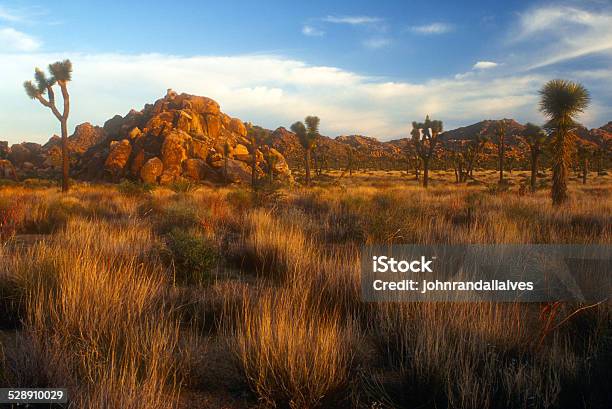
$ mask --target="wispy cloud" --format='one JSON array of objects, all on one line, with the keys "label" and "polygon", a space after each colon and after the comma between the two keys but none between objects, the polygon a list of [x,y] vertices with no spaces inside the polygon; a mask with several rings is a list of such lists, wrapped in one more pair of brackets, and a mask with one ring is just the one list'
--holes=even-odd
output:
[{"label": "wispy cloud", "polygon": [[0,28],[0,51],[10,51],[29,52],[38,50],[42,43],[34,37],[12,28]]},{"label": "wispy cloud", "polygon": [[498,66],[499,64],[495,62],[489,61],[479,61],[474,64],[473,69],[480,70],[484,70],[494,68]]},{"label": "wispy cloud", "polygon": [[4,6],[0,5],[0,20],[10,22],[19,22],[23,20],[23,16],[21,14],[14,10],[9,9]]},{"label": "wispy cloud", "polygon": [[450,24],[438,22],[434,22],[429,24],[410,27],[410,31],[420,34],[429,35],[443,34],[454,30],[454,26]]},{"label": "wispy cloud", "polygon": [[386,47],[390,45],[392,41],[388,38],[384,37],[373,37],[363,41],[362,44],[367,48],[374,49],[378,49]]},{"label": "wispy cloud", "polygon": [[302,28],[302,34],[313,37],[320,37],[325,35],[325,32],[310,25],[304,25]]},{"label": "wispy cloud", "polygon": [[383,22],[384,20],[382,18],[370,16],[339,16],[329,15],[321,19],[323,21],[329,23],[341,24],[358,25],[374,24]]},{"label": "wispy cloud", "polygon": [[511,35],[510,44],[538,41],[545,41],[542,47],[538,47],[538,51],[531,54],[530,58],[533,62],[527,66],[527,69],[539,68],[580,57],[593,54],[605,54],[612,55],[612,9],[587,10],[583,8],[564,6],[546,6],[528,10],[520,16],[517,30]]}]

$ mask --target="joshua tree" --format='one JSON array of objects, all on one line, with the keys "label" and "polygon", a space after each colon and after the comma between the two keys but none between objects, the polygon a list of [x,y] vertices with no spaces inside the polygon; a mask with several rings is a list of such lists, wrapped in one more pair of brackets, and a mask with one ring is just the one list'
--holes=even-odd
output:
[{"label": "joshua tree", "polygon": [[350,146],[348,146],[347,151],[347,167],[349,172],[349,176],[352,176],[353,170],[353,154],[354,148]]},{"label": "joshua tree", "polygon": [[435,152],[436,146],[439,141],[439,136],[443,129],[443,125],[442,121],[436,120],[431,120],[427,115],[425,121],[422,123],[413,122],[413,129],[411,133],[412,139],[414,142],[417,152],[423,163],[423,186],[427,189],[429,180],[429,167],[430,161]]},{"label": "joshua tree", "polygon": [[548,82],[540,91],[540,109],[549,120],[545,126],[550,132],[552,139],[552,188],[551,193],[553,205],[560,205],[568,199],[567,189],[567,180],[568,168],[570,164],[572,151],[576,137],[574,133],[576,126],[575,116],[585,110],[590,101],[589,92],[580,84],[569,81],[556,79]]},{"label": "joshua tree", "polygon": [[473,177],[473,169],[476,163],[478,162],[480,155],[489,139],[482,132],[478,134],[464,146],[464,149],[460,153],[466,166],[464,174],[460,178],[460,182],[466,182],[468,177]]},{"label": "joshua tree", "polygon": [[[43,71],[36,67],[34,76],[36,84],[31,81],[24,82],[24,87],[27,94],[30,98],[38,100],[42,105],[50,109],[56,118],[60,121],[61,130],[62,170],[62,191],[67,192],[69,188],[69,168],[68,145],[68,129],[67,124],[70,107],[70,102],[67,84],[71,79],[72,71],[72,63],[68,60],[63,60],[49,65],[50,78]],[[63,102],[63,111],[61,112],[56,108],[54,87],[57,83],[61,91]]]},{"label": "joshua tree", "polygon": [[531,193],[536,191],[537,174],[538,170],[538,160],[543,150],[543,147],[547,139],[547,135],[542,128],[532,123],[527,123],[522,133],[523,138],[525,142],[529,147],[530,155],[531,174],[530,185]]},{"label": "joshua tree", "polygon": [[310,186],[311,178],[310,167],[311,157],[311,153],[316,144],[318,136],[319,118],[315,116],[309,116],[304,119],[306,124],[299,121],[291,125],[291,129],[297,136],[305,152],[305,168],[306,184]]},{"label": "joshua tree", "polygon": [[587,180],[589,165],[589,159],[592,154],[592,150],[590,146],[586,143],[578,143],[578,148],[577,153],[578,159],[580,163],[582,183],[586,184]]},{"label": "joshua tree", "polygon": [[504,182],[504,170],[505,148],[505,139],[506,135],[507,127],[505,120],[500,120],[495,131],[496,133],[498,150],[499,164],[499,182],[500,184]]}]

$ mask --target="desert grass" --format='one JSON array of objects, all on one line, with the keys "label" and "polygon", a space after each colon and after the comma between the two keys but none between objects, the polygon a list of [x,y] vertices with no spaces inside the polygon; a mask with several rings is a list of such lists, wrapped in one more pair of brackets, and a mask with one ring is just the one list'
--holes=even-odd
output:
[{"label": "desert grass", "polygon": [[[363,244],[566,243],[612,243],[612,178],[595,176],[586,185],[570,182],[571,201],[565,206],[553,209],[547,189],[523,195],[519,188],[527,173],[512,172],[510,186],[499,190],[493,183],[497,175],[487,171],[475,172],[479,183],[454,184],[452,172],[432,172],[431,188],[424,190],[403,171],[359,173],[314,186],[253,193],[239,187],[141,190],[110,186],[79,185],[66,196],[52,188],[10,187],[0,190],[0,215],[4,216],[0,265],[0,317],[2,347],[1,383],[13,386],[68,386],[74,407],[194,407],[194,396],[199,396],[212,407],[367,408],[375,407],[534,408],[609,407],[612,400],[605,381],[612,376],[611,311],[606,302],[573,315],[579,305],[559,304],[553,311],[540,304],[471,303],[367,304],[360,300],[359,254]],[[205,280],[176,280],[179,266],[205,266]],[[172,245],[178,230],[187,243],[204,243],[207,252],[181,252]],[[198,259],[213,254],[213,264]]]}]

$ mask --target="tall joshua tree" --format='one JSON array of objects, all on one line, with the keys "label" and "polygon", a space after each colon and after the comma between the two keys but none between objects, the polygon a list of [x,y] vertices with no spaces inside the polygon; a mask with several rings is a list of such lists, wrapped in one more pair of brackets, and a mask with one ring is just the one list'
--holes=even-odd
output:
[{"label": "tall joshua tree", "polygon": [[320,121],[318,117],[314,116],[309,116],[305,118],[306,125],[299,121],[291,125],[291,129],[297,136],[305,152],[305,164],[306,184],[310,186],[311,178],[310,166],[311,158],[311,153],[316,144],[317,139],[319,134],[318,129]]},{"label": "tall joshua tree", "polygon": [[[43,71],[36,67],[34,76],[35,84],[31,81],[24,82],[24,87],[27,94],[30,98],[38,100],[42,105],[50,109],[56,118],[60,121],[61,129],[62,172],[62,191],[67,192],[69,188],[69,168],[68,145],[68,129],[67,124],[70,108],[70,99],[67,87],[67,83],[71,80],[72,72],[72,64],[70,60],[63,60],[49,65],[50,78]],[[62,95],[63,103],[63,109],[61,113],[57,108],[56,104],[54,88],[55,84],[59,86]]]},{"label": "tall joshua tree", "polygon": [[567,184],[568,170],[576,137],[574,131],[577,125],[575,117],[586,109],[590,101],[590,96],[585,87],[580,84],[565,80],[556,79],[548,82],[540,91],[540,110],[549,120],[545,127],[549,130],[552,141],[552,186],[551,193],[553,205],[560,205],[568,199]]},{"label": "tall joshua tree", "polygon": [[538,161],[540,156],[543,151],[543,147],[547,139],[547,135],[542,128],[532,123],[527,123],[522,133],[523,138],[526,144],[528,145],[530,153],[531,173],[530,186],[531,192],[536,192],[536,186],[538,167]]},{"label": "tall joshua tree", "polygon": [[498,149],[499,165],[499,182],[500,184],[504,182],[504,169],[505,151],[505,147],[507,126],[504,120],[500,120],[495,131],[496,132]]},{"label": "tall joshua tree", "polygon": [[413,122],[413,129],[411,132],[412,140],[414,143],[418,154],[423,164],[423,186],[427,189],[429,180],[429,170],[430,160],[434,155],[436,147],[439,141],[439,137],[443,129],[443,125],[442,121],[436,120],[431,120],[427,115],[425,121],[422,123]]}]

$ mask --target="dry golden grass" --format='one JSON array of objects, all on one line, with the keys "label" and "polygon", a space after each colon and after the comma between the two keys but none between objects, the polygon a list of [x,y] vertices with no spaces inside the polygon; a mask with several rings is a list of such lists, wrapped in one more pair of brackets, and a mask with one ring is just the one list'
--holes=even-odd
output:
[{"label": "dry golden grass", "polygon": [[[543,408],[608,407],[612,399],[603,380],[610,378],[612,316],[608,304],[583,312],[548,334],[538,305],[481,303],[366,304],[360,301],[359,253],[362,245],[392,243],[612,243],[612,177],[593,176],[586,185],[570,183],[572,198],[568,205],[552,209],[547,189],[521,196],[518,188],[526,173],[512,172],[509,190],[496,189],[494,172],[485,171],[475,174],[482,184],[456,185],[450,172],[433,172],[431,189],[424,190],[402,172],[362,172],[332,183],[253,194],[243,189],[202,187],[185,193],[159,188],[151,192],[123,191],[113,186],[78,186],[66,196],[50,188],[11,187],[0,190],[0,215],[10,221],[2,225],[0,253],[0,383],[15,386],[66,386],[76,408],[141,408],[194,407],[194,395],[204,396],[210,407],[369,407]],[[204,242],[218,253],[217,264],[204,280],[192,285],[175,281],[175,257],[168,242],[175,228]],[[558,324],[573,311],[574,306],[562,305],[553,321]],[[235,397],[238,391],[249,391],[245,399]]]}]

